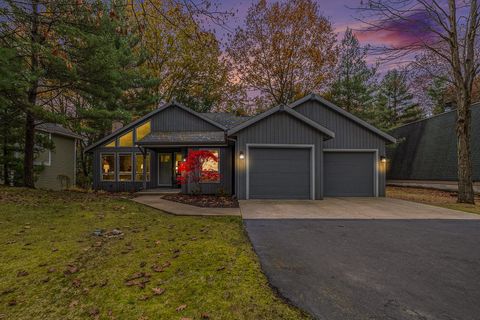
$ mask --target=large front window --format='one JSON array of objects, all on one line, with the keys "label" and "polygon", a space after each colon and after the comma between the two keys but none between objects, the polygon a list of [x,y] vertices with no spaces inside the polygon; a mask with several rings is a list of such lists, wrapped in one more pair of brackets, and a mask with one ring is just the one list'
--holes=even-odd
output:
[{"label": "large front window", "polygon": [[120,154],[119,157],[119,165],[118,180],[121,181],[131,181],[132,179],[132,155],[130,154]]},{"label": "large front window", "polygon": [[102,154],[101,157],[101,180],[104,181],[114,181],[115,179],[115,155],[113,154]]},{"label": "large front window", "polygon": [[[135,165],[136,168],[135,181],[143,181],[144,158],[143,154],[137,153],[135,157],[136,164]],[[146,173],[146,181],[150,181],[150,153],[148,153],[146,157],[146,165],[145,169]]]},{"label": "large front window", "polygon": [[211,149],[213,150],[208,150],[211,154],[215,156],[215,159],[209,158],[203,161],[201,171],[201,183],[216,183],[220,182],[219,167],[219,150],[217,149]]}]

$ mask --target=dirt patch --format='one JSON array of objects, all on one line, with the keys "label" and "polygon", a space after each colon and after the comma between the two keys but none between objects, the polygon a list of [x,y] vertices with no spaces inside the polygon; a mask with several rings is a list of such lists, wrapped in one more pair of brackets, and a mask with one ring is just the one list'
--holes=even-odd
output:
[{"label": "dirt patch", "polygon": [[173,195],[165,195],[163,198],[170,201],[174,201],[199,207],[220,208],[238,208],[239,205],[237,200],[230,196],[201,195],[171,194]]}]

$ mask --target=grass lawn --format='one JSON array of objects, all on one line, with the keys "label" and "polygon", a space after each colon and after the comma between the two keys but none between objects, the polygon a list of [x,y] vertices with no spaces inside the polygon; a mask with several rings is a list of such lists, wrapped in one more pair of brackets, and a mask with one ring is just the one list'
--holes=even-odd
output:
[{"label": "grass lawn", "polygon": [[[237,217],[182,217],[165,214],[120,197],[71,192],[54,192],[0,187],[0,315],[1,319],[306,319],[305,315],[282,301],[270,288],[243,230],[241,219]],[[106,230],[100,235],[93,235],[97,229]]]},{"label": "grass lawn", "polygon": [[478,214],[480,214],[480,197],[475,197],[476,205],[456,203],[456,194],[451,192],[419,188],[401,187],[387,187],[387,197],[395,198],[434,205],[447,208]]}]

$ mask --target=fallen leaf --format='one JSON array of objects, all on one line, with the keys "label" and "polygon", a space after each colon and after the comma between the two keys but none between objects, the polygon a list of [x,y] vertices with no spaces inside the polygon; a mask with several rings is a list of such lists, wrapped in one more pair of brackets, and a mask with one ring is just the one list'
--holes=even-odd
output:
[{"label": "fallen leaf", "polygon": [[221,271],[225,269],[225,266],[222,266],[218,268],[217,267],[216,271]]},{"label": "fallen leaf", "polygon": [[186,304],[183,304],[179,306],[176,308],[177,313],[178,312],[185,310],[187,306]]},{"label": "fallen leaf", "polygon": [[67,269],[64,272],[65,275],[77,273],[79,270],[77,266],[70,264],[71,265],[67,265]]},{"label": "fallen leaf", "polygon": [[108,279],[106,279],[102,280],[99,284],[99,287],[103,287],[102,288],[106,286],[108,283]]},{"label": "fallen leaf", "polygon": [[8,302],[8,306],[16,306],[17,305],[17,301],[15,300],[11,300]]},{"label": "fallen leaf", "polygon": [[71,301],[71,303],[69,304],[69,308],[73,308],[77,306],[78,305],[78,301],[76,300],[75,300]]},{"label": "fallen leaf", "polygon": [[78,279],[74,279],[72,282],[72,284],[75,288],[79,288],[81,285],[81,280],[77,278]]},{"label": "fallen leaf", "polygon": [[19,272],[18,270],[17,277],[21,277],[29,275],[29,274],[28,272],[24,270],[20,270]]},{"label": "fallen leaf", "polygon": [[206,313],[202,313],[201,315],[201,319],[208,319],[211,317]]},{"label": "fallen leaf", "polygon": [[42,283],[46,283],[50,281],[50,277],[46,277],[42,279],[41,280]]},{"label": "fallen leaf", "polygon": [[48,273],[52,273],[57,271],[57,269],[53,267],[51,269],[50,267],[47,271]]},{"label": "fallen leaf", "polygon": [[52,248],[52,252],[57,252],[58,250],[58,248]]},{"label": "fallen leaf", "polygon": [[139,264],[140,268],[144,268],[146,266],[146,262],[144,261],[140,262],[140,266]]},{"label": "fallen leaf", "polygon": [[99,309],[94,307],[94,308],[89,309],[88,314],[92,317],[98,317],[99,313],[100,315],[100,311]]},{"label": "fallen leaf", "polygon": [[156,295],[162,295],[165,291],[165,289],[157,287],[156,288],[152,288],[153,294]]},{"label": "fallen leaf", "polygon": [[138,298],[140,299],[137,300],[144,301],[145,301],[149,299],[151,297],[148,295],[144,295]]}]

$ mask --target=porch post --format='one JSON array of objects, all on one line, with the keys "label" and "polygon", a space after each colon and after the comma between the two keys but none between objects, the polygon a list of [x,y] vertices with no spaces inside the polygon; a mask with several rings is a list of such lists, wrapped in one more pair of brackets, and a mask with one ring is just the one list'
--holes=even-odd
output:
[{"label": "porch post", "polygon": [[137,145],[139,149],[143,156],[143,161],[142,178],[142,186],[143,190],[146,190],[147,186],[146,175],[146,168],[147,162],[146,160],[147,152],[146,148],[143,148]]}]

